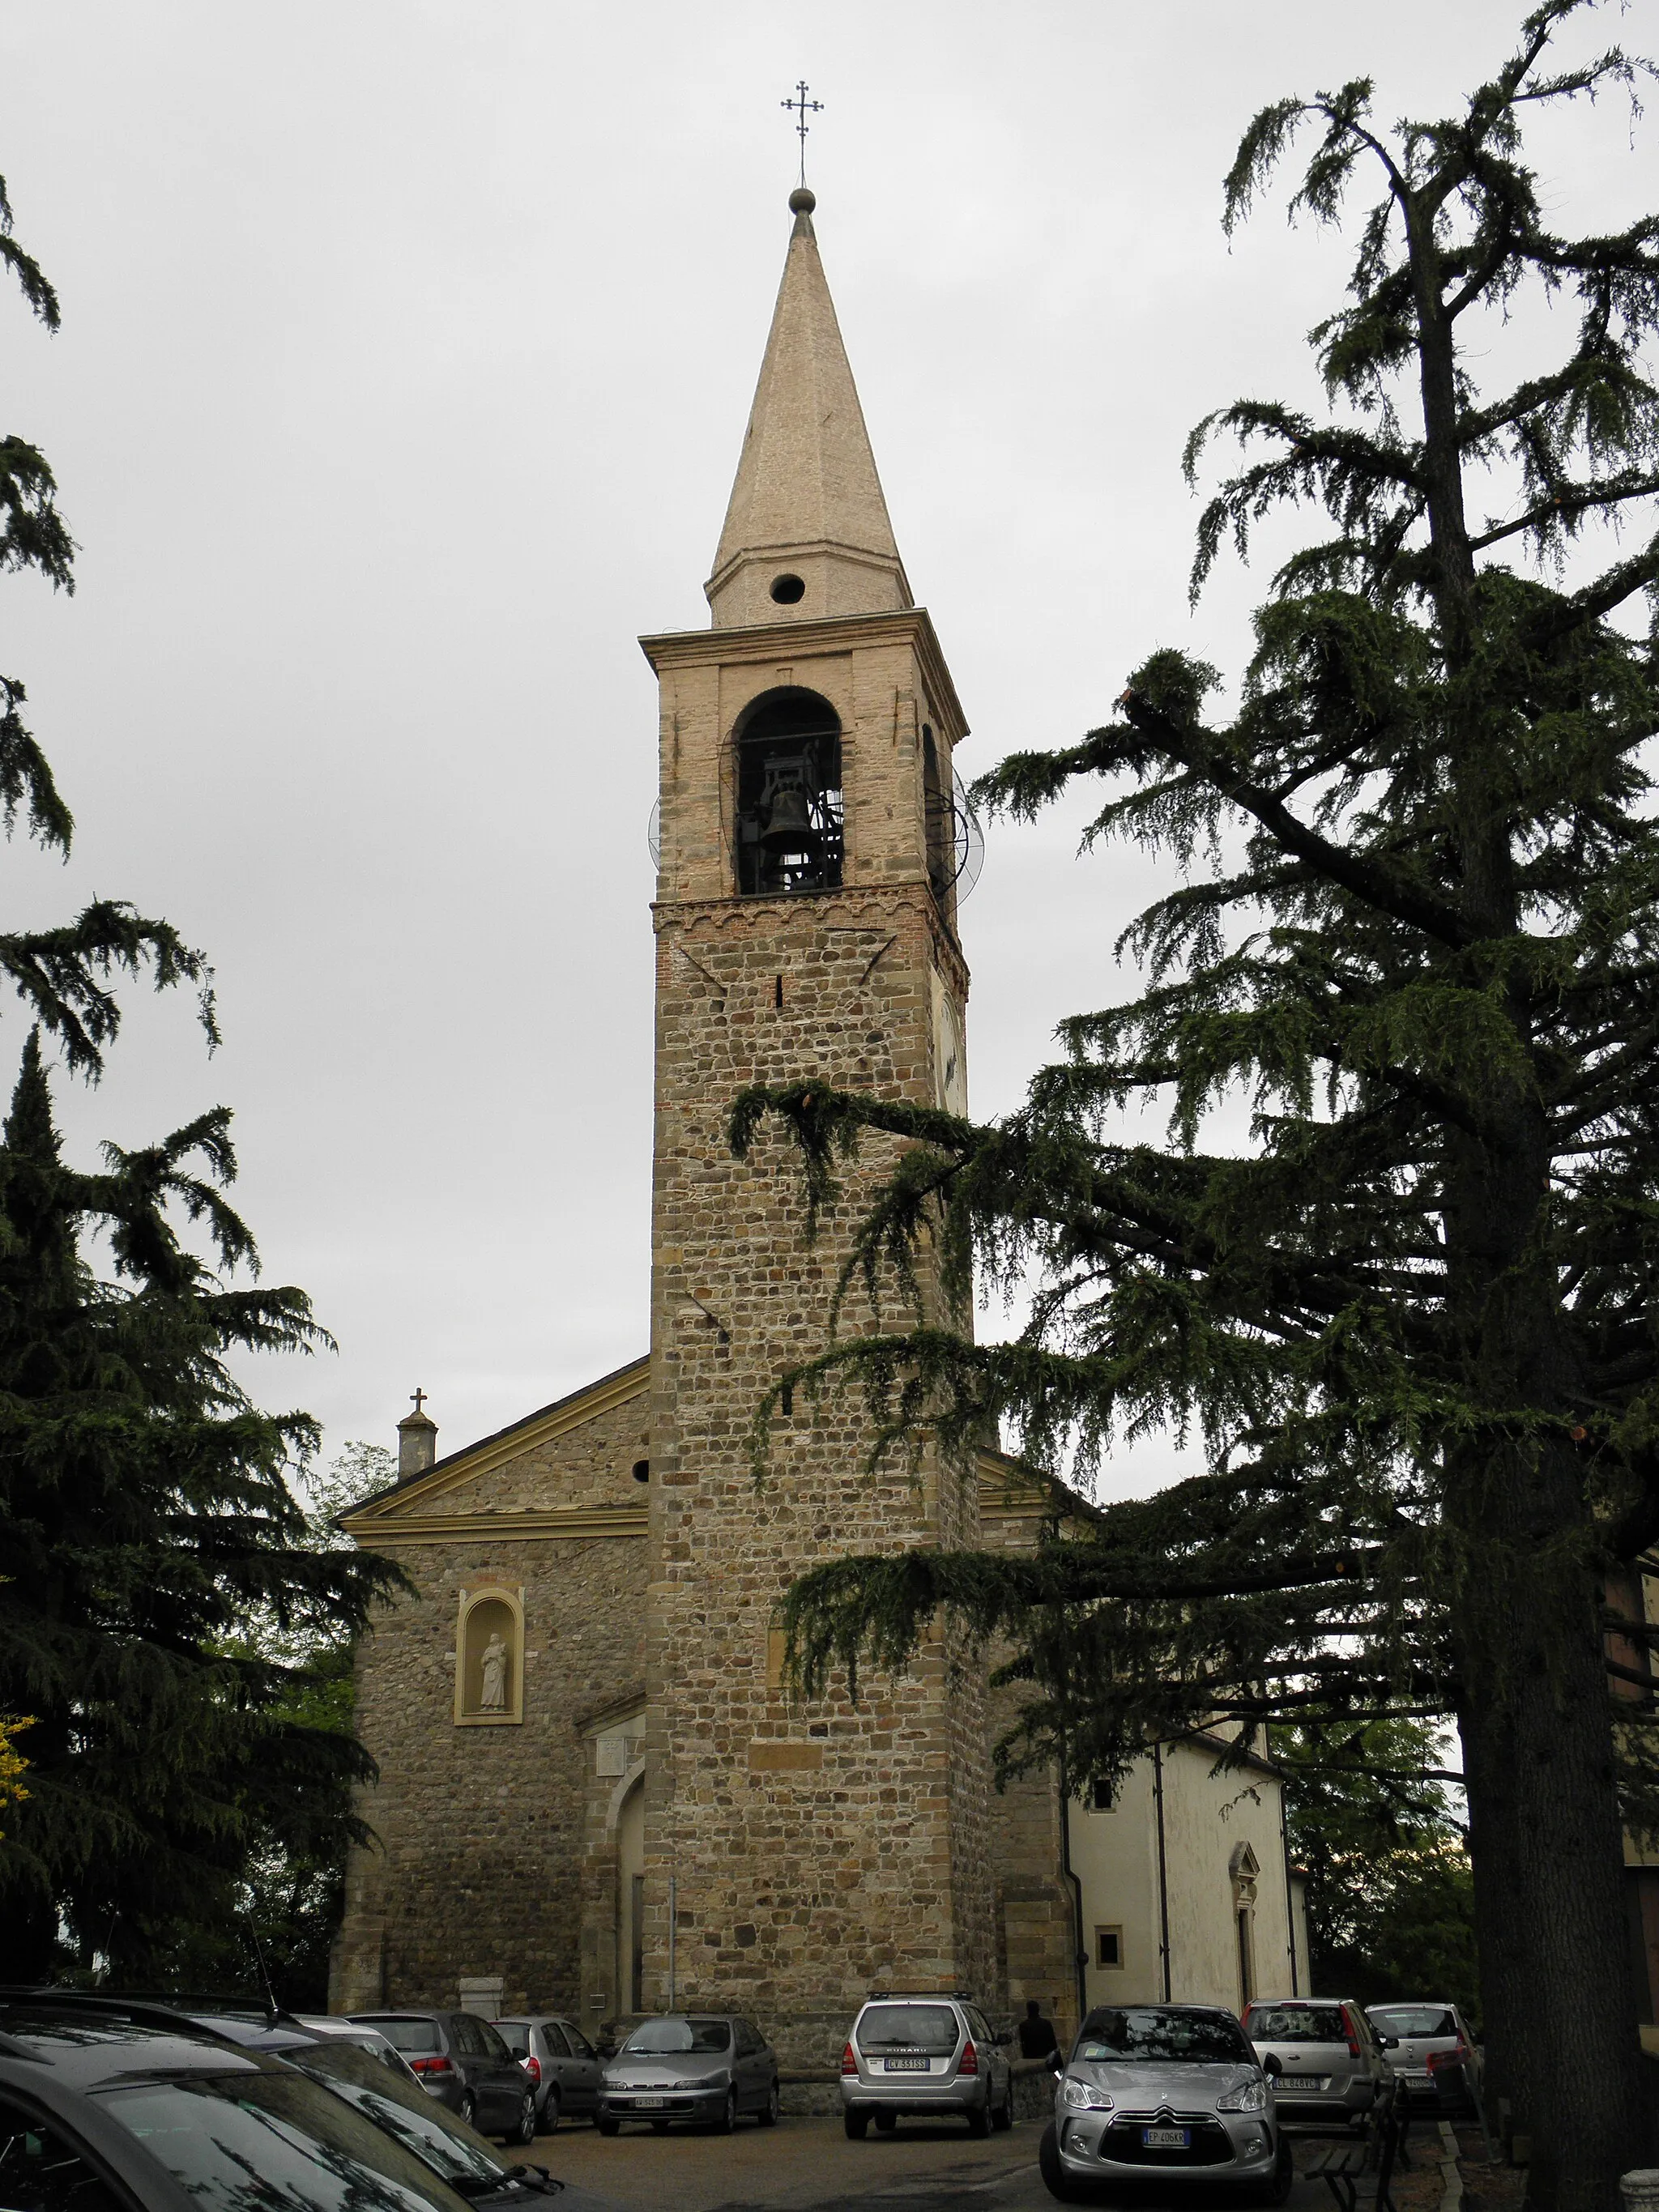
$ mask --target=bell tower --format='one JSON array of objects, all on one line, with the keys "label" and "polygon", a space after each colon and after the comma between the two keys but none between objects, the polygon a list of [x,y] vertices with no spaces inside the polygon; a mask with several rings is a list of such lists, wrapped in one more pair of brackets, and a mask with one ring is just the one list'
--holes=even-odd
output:
[{"label": "bell tower", "polygon": [[952,755],[968,731],[932,622],[911,599],[802,190],[790,196],[794,222],[767,348],[708,594],[712,627],[641,641],[660,684],[660,850],[656,907],[656,1037],[642,2003],[718,2005],[753,2013],[793,2066],[834,2068],[854,2004],[872,1987],[963,1989],[995,2002],[986,1715],[980,1672],[940,1634],[903,1678],[792,1706],[781,1686],[773,1609],[800,1571],[842,1553],[978,1541],[974,1472],[930,1452],[921,1470],[865,1471],[869,1431],[854,1391],[798,1396],[776,1419],[769,1481],[754,1484],[748,1440],[757,1407],[781,1366],[822,1349],[848,1230],[883,1156],[874,1150],[809,1247],[796,1155],[769,1136],[738,1163],[725,1134],[732,1100],[746,1085],[817,1076],[838,1086],[964,1110],[967,972],[956,933]]}]

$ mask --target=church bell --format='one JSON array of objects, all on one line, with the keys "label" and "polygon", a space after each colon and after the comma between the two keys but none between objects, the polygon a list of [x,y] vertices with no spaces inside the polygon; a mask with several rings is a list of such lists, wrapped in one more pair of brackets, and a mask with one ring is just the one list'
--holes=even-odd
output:
[{"label": "church bell", "polygon": [[770,852],[816,853],[821,842],[820,832],[810,817],[803,765],[798,761],[769,763],[761,803],[767,817],[760,842]]}]

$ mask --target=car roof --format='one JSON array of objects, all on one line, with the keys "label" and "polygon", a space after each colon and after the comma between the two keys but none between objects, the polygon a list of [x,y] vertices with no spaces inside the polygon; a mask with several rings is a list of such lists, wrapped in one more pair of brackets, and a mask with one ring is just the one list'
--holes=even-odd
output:
[{"label": "car roof", "polygon": [[1381,2001],[1365,2007],[1367,2012],[1425,2009],[1457,2010],[1455,2001],[1442,1999],[1419,1998]]},{"label": "car roof", "polygon": [[49,2065],[58,2077],[79,2091],[105,2086],[125,2078],[145,2078],[189,2072],[225,2074],[274,2071],[279,2062],[240,2045],[185,2016],[159,2007],[55,1996],[54,1994],[0,1996],[0,2051]]}]

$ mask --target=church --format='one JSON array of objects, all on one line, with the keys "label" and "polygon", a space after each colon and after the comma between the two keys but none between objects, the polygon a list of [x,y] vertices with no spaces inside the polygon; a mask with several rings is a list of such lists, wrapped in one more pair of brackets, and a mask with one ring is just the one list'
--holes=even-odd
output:
[{"label": "church", "polygon": [[[929,613],[912,598],[801,188],[782,280],[708,594],[711,626],[641,640],[660,686],[652,1254],[648,1351],[635,1361],[444,1457],[422,1406],[399,1425],[398,1480],[343,1518],[351,1537],[404,1565],[416,1592],[386,1607],[357,1650],[356,1724],[380,1771],[360,1807],[376,1842],[352,1854],[331,1984],[332,2009],[415,2004],[558,2010],[599,2034],[630,2014],[690,2006],[744,2012],[772,2039],[799,2093],[831,2081],[853,2013],[871,1990],[961,1990],[1003,2020],[1035,1998],[1065,2037],[1088,2003],[1161,1997],[1224,2003],[1306,1990],[1306,1947],[1277,1770],[1262,1759],[1218,1772],[1216,1741],[1152,1747],[1113,1805],[1063,1802],[1051,1777],[994,1788],[991,1749],[1015,1710],[947,1621],[902,1675],[801,1705],[786,1694],[775,1608],[793,1578],[826,1558],[919,1546],[1021,1547],[1089,1513],[1086,1502],[991,1452],[866,1473],[867,1426],[854,1393],[780,1404],[767,1481],[756,1485],[749,1442],[757,1409],[779,1370],[823,1348],[848,1228],[882,1162],[872,1152],[809,1245],[796,1158],[771,1138],[737,1161],[725,1131],[741,1089],[820,1074],[827,1083],[966,1110],[966,967],[957,927],[959,825],[952,763],[969,728]],[[945,1318],[944,1293],[922,1267],[924,1305]]]}]

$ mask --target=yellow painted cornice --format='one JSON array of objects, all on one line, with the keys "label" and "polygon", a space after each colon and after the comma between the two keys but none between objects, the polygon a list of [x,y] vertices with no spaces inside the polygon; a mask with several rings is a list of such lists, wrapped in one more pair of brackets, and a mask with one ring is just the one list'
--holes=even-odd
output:
[{"label": "yellow painted cornice", "polygon": [[355,1514],[342,1523],[357,1540],[378,1549],[406,1545],[464,1542],[480,1546],[496,1540],[533,1541],[579,1539],[645,1538],[648,1529],[648,1510],[632,1506],[459,1514],[411,1514],[379,1521]]},{"label": "yellow painted cornice", "polygon": [[[612,1411],[649,1390],[649,1354],[515,1424],[448,1456],[422,1474],[403,1481],[340,1516],[339,1525],[358,1540],[392,1541],[392,1526],[465,1481],[472,1480]],[[570,1516],[555,1513],[465,1516],[468,1528],[484,1521],[501,1528],[507,1521],[556,1521],[565,1534],[585,1533],[566,1526]],[[619,1513],[637,1515],[643,1530],[643,1508],[593,1509],[607,1523]],[[437,1522],[422,1510],[417,1516],[431,1532],[420,1540],[437,1540]]]}]

